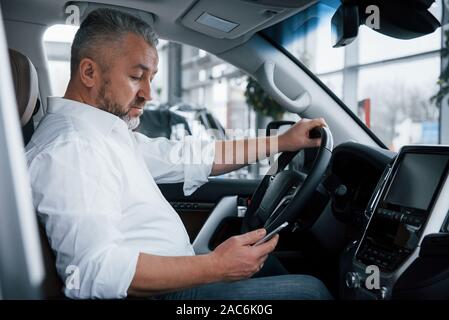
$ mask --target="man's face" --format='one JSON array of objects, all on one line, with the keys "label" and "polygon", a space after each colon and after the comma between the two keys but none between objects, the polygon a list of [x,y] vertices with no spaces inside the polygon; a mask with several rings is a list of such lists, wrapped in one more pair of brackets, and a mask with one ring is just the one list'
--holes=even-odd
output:
[{"label": "man's face", "polygon": [[100,83],[97,100],[97,106],[123,119],[131,130],[136,128],[139,124],[139,117],[142,115],[145,102],[151,100],[151,82],[157,71],[158,57],[156,49],[152,47],[142,38],[131,33],[126,35],[119,48],[110,50],[118,50],[120,51],[105,55],[106,70],[101,71]]}]

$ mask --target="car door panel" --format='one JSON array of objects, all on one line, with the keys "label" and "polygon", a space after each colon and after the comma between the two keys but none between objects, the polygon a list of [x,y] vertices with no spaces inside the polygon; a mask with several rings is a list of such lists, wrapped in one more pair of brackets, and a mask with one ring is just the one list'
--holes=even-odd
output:
[{"label": "car door panel", "polygon": [[[235,179],[211,178],[209,182],[200,187],[196,192],[189,196],[183,196],[183,183],[171,184],[160,184],[159,187],[164,196],[178,213],[186,228],[192,243],[196,237],[214,209],[223,198],[233,196],[237,196],[236,204],[245,206],[258,185],[259,180],[255,179]],[[224,232],[224,230],[232,230],[232,234],[236,232],[236,219],[226,219],[220,221],[218,230],[209,231],[213,233],[220,231],[220,237],[214,236],[214,242],[217,243],[223,238],[230,236],[230,232]],[[232,222],[232,227],[227,225]]]}]

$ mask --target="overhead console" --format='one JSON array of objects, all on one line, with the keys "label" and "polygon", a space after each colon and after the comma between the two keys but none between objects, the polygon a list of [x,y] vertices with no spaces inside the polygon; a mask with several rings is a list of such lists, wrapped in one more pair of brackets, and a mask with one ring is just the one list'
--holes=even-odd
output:
[{"label": "overhead console", "polygon": [[408,146],[402,148],[392,166],[387,167],[373,194],[367,209],[367,214],[371,216],[363,237],[356,247],[352,259],[352,270],[347,273],[347,286],[355,290],[363,291],[367,289],[364,282],[368,275],[366,271],[368,266],[377,266],[380,271],[380,287],[377,293],[385,298],[390,296],[398,279],[412,264],[419,256],[419,251],[422,241],[426,235],[440,233],[443,228],[449,209],[449,182],[448,178],[449,162],[449,146]]},{"label": "overhead console", "polygon": [[[183,16],[180,21],[184,26],[194,30],[216,38],[227,39],[234,39],[243,35],[251,31],[253,33],[280,21],[297,12],[315,4],[318,0],[229,0],[225,1],[219,0],[200,0],[195,3]],[[240,9],[235,10],[236,6]]]}]

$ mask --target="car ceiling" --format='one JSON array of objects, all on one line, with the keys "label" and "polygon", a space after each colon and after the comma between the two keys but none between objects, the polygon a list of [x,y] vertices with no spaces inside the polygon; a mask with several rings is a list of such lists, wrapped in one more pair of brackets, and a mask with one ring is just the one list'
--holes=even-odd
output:
[{"label": "car ceiling", "polygon": [[[162,39],[180,42],[199,47],[215,54],[220,54],[247,41],[256,32],[285,19],[298,12],[307,8],[317,2],[317,0],[186,0],[141,0],[73,1],[69,2],[58,0],[0,0],[4,20],[25,22],[47,26],[64,23],[68,16],[65,12],[66,6],[70,4],[78,4],[81,9],[81,16],[100,5],[124,7],[151,13],[154,27]],[[207,13],[224,20],[235,23],[227,33],[201,24],[196,20],[205,13]]]}]

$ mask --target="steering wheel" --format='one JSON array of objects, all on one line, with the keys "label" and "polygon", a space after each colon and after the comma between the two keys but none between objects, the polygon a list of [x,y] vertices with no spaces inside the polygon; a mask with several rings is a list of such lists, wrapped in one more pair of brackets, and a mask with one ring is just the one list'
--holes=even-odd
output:
[{"label": "steering wheel", "polygon": [[304,209],[311,199],[321,180],[327,168],[332,155],[333,143],[333,138],[331,133],[327,126],[319,129],[315,129],[310,132],[310,138],[321,137],[321,144],[318,148],[318,151],[312,167],[308,175],[295,171],[284,171],[285,168],[300,151],[281,153],[257,187],[251,199],[251,202],[243,219],[242,228],[242,233],[264,227],[269,232],[274,230],[278,226],[287,221],[291,224],[299,219]]}]

